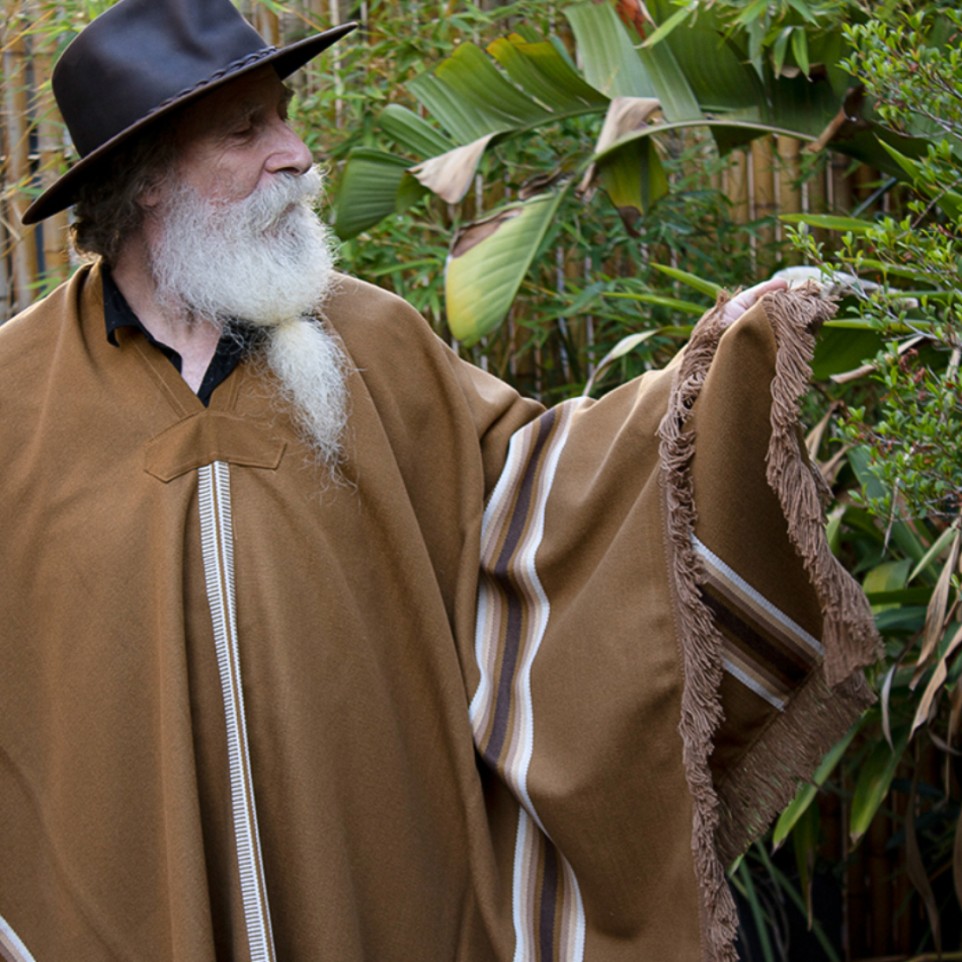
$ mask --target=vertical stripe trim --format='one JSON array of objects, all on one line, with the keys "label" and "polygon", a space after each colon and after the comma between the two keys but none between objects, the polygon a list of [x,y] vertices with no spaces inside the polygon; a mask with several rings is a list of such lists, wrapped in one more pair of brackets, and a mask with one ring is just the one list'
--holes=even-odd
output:
[{"label": "vertical stripe trim", "polygon": [[229,468],[226,462],[214,462],[198,469],[198,489],[203,561],[225,712],[233,822],[242,898],[251,962],[276,962],[257,821],[246,724],[237,633]]},{"label": "vertical stripe trim", "polygon": [[35,962],[33,956],[4,917],[0,914],[0,957],[6,962]]},{"label": "vertical stripe trim", "polygon": [[515,934],[514,962],[582,962],[584,951],[586,922],[580,889],[573,868],[552,843],[529,794],[527,779],[534,751],[536,721],[532,693],[532,671],[549,623],[550,603],[537,572],[537,555],[543,540],[547,504],[575,411],[588,402],[577,400],[561,404],[516,433],[510,441],[504,469],[487,503],[482,524],[481,565],[475,650],[480,678],[468,712],[479,752],[505,782],[519,802],[512,882],[512,911]]}]

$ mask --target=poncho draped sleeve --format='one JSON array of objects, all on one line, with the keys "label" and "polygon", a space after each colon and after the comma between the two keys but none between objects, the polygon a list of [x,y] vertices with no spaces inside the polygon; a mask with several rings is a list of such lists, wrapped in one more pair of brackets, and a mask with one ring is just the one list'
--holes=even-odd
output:
[{"label": "poncho draped sleeve", "polygon": [[[728,864],[760,833],[872,698],[858,670],[874,658],[878,640],[864,595],[830,552],[824,535],[823,484],[806,455],[798,427],[799,402],[807,388],[816,329],[832,308],[813,291],[771,293],[726,331],[717,308],[702,320],[685,352],[663,371],[643,376],[599,400],[568,400],[528,423],[512,437],[503,472],[487,500],[482,530],[478,623],[472,649],[463,651],[476,748],[519,806],[501,830],[514,846],[512,885],[519,958],[622,958],[615,949],[660,913],[680,919],[692,894],[686,878],[696,875],[702,957],[734,960],[735,911],[723,874]],[[502,806],[494,804],[495,834]]]}]

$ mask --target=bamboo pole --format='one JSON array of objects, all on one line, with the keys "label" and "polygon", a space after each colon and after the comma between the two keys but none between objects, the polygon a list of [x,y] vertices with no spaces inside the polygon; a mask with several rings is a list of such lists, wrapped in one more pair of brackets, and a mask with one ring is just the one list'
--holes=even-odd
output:
[{"label": "bamboo pole", "polygon": [[[805,182],[805,196],[804,211],[810,213],[826,213],[830,209],[828,185],[829,172],[827,166],[820,162],[814,174]],[[813,231],[816,242],[825,243],[829,238],[830,232],[822,228],[817,228]]]},{"label": "bamboo pole", "polygon": [[752,194],[754,220],[757,221],[755,247],[755,267],[757,274],[770,273],[776,262],[775,244],[776,234],[773,219],[776,209],[775,158],[774,139],[766,135],[752,142],[751,159],[751,172]]},{"label": "bamboo pole", "polygon": [[[63,130],[48,81],[52,70],[53,62],[52,38],[37,41],[33,59],[33,97],[32,112],[37,124],[40,184],[46,190],[57,178],[64,149]],[[67,277],[69,265],[68,242],[68,217],[65,211],[49,217],[41,224],[44,279],[46,285],[51,286]]]},{"label": "bamboo pole", "polygon": [[3,107],[6,113],[4,150],[8,161],[5,191],[7,197],[8,229],[13,236],[14,242],[11,249],[12,305],[15,311],[26,309],[32,298],[32,286],[37,274],[37,262],[34,228],[22,226],[21,218],[28,205],[28,198],[23,189],[30,183],[29,129],[27,85],[27,45],[22,32],[11,36],[3,51],[2,58],[4,80]]},{"label": "bamboo pole", "polygon": [[[786,136],[777,136],[776,147],[779,160],[777,188],[777,209],[779,214],[797,213],[803,211],[803,204],[801,182],[801,143],[798,139]],[[792,249],[785,249],[784,260],[789,264],[798,264],[801,259],[799,252]],[[778,228],[778,236],[780,240],[785,236],[779,223]]]},{"label": "bamboo pole", "polygon": [[845,214],[849,213],[853,206],[853,194],[851,181],[848,171],[850,161],[845,157],[837,153],[832,153],[829,168],[829,182],[830,195],[829,199],[831,210],[836,213]]},{"label": "bamboo pole", "polygon": [[747,152],[743,149],[737,149],[731,153],[731,162],[725,171],[724,178],[726,195],[731,203],[733,221],[744,226],[750,219],[749,184],[749,170]]},{"label": "bamboo pole", "polygon": [[[331,74],[335,87],[334,112],[334,124],[336,129],[341,129],[344,106],[343,102],[342,75],[342,56],[339,45],[335,44],[331,52]],[[331,28],[341,23],[340,9],[338,0],[329,0],[329,15]]]}]

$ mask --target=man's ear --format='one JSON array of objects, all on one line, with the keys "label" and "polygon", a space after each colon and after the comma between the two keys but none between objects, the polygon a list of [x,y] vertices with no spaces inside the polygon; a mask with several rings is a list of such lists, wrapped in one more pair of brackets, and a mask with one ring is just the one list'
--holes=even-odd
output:
[{"label": "man's ear", "polygon": [[163,179],[158,179],[153,181],[142,191],[137,200],[137,204],[146,212],[151,212],[159,205],[165,192]]}]

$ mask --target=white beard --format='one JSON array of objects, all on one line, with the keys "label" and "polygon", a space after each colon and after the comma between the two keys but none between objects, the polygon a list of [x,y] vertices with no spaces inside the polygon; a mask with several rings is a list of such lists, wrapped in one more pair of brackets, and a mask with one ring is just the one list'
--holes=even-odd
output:
[{"label": "white beard", "polygon": [[347,418],[346,358],[336,338],[315,318],[332,283],[333,255],[328,232],[310,206],[320,191],[322,180],[316,168],[303,175],[276,174],[266,186],[239,202],[209,201],[184,182],[176,186],[164,206],[159,237],[151,244],[151,268],[161,304],[175,313],[187,312],[195,321],[214,324],[220,331],[253,326],[269,331],[263,357],[279,384],[282,397],[292,405],[298,427],[323,462],[333,469],[342,457],[341,439]]}]

